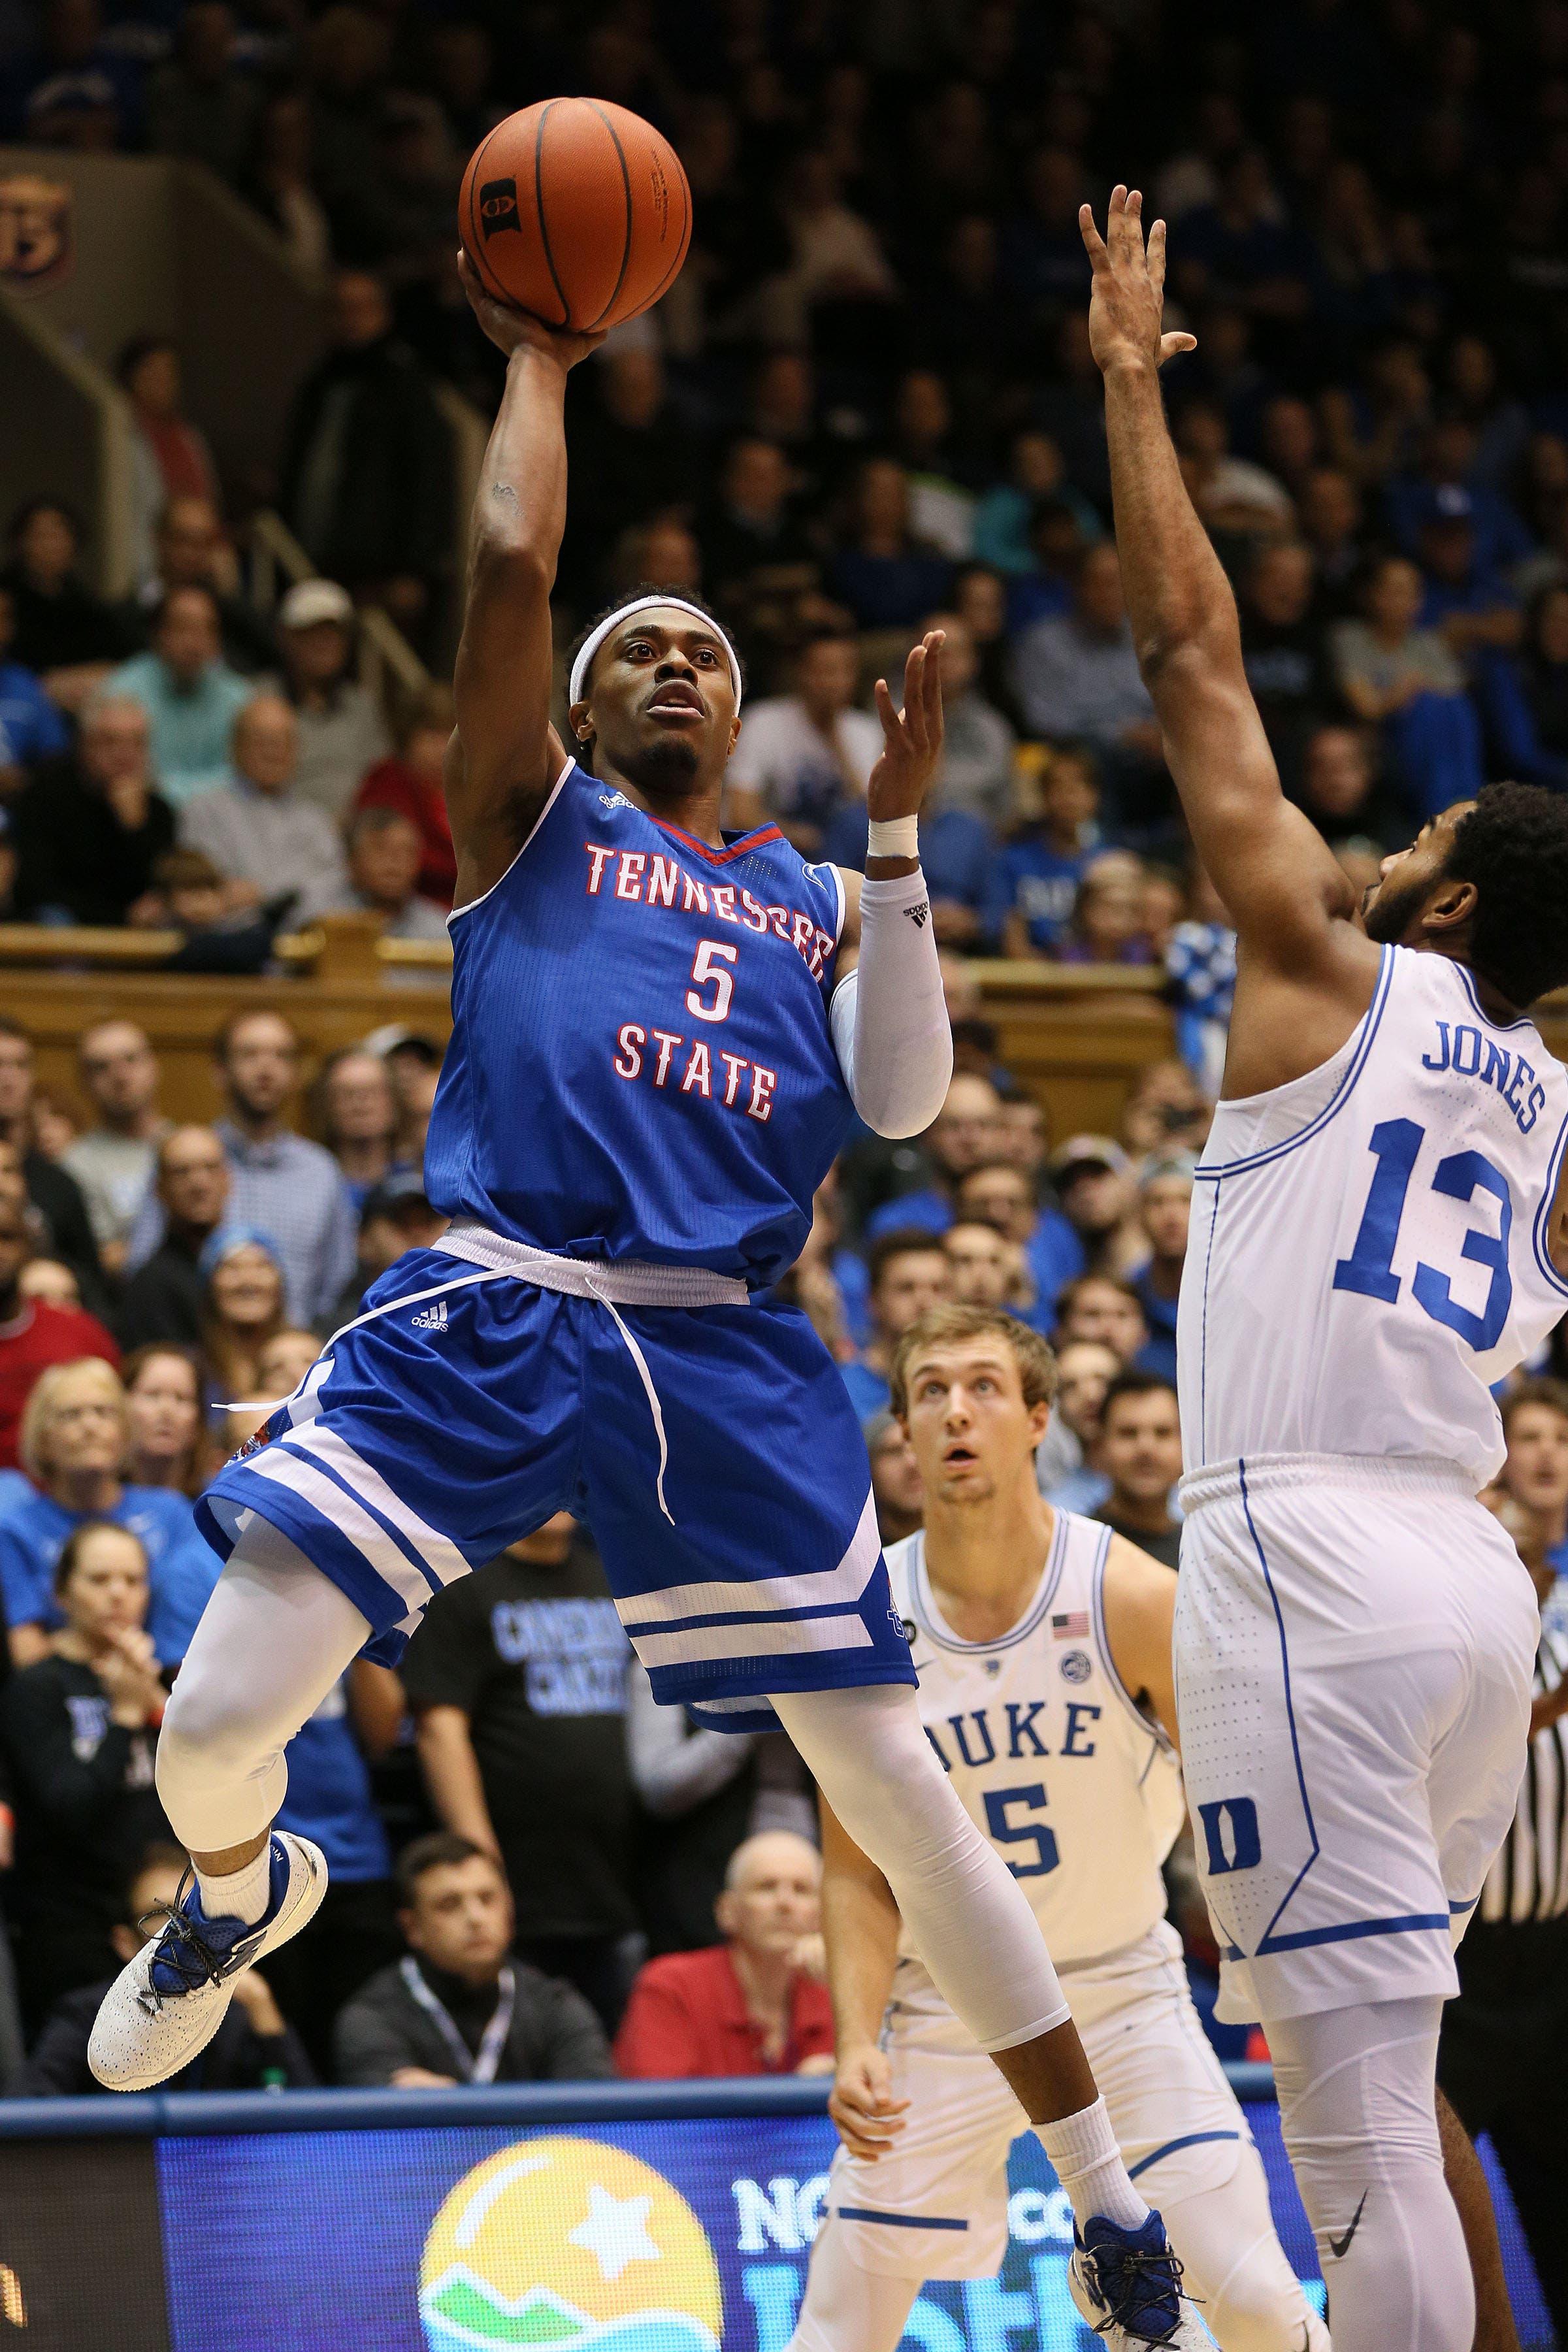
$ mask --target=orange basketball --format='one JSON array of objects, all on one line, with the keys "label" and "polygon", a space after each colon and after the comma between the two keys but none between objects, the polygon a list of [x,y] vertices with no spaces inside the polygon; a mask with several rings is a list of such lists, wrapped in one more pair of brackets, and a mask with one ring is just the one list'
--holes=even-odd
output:
[{"label": "orange basketball", "polygon": [[609,102],[583,97],[542,100],[503,120],[483,140],[468,164],[458,202],[461,240],[488,292],[555,326],[580,331],[605,330],[644,312],[671,286],[686,257],[692,223],[691,192],[680,161],[663,135],[636,113]]}]

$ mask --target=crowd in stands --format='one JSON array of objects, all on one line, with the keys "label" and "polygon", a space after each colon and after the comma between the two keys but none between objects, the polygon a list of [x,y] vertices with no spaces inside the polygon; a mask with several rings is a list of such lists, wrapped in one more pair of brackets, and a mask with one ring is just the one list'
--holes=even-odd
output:
[{"label": "crowd in stands", "polygon": [[[1139,174],[1171,226],[1170,311],[1198,341],[1167,376],[1184,476],[1238,594],[1247,667],[1286,786],[1357,876],[1489,776],[1568,787],[1568,18],[1559,0],[1499,16],[1419,0],[1267,10],[1029,7],[1022,0],[704,5],[370,6],[360,0],[47,0],[37,18],[0,12],[0,139],[195,159],[260,212],[328,300],[329,349],[299,385],[270,493],[316,570],[265,611],[247,586],[248,485],[224,482],[186,411],[177,349],[139,337],[118,369],[136,431],[135,585],[114,604],[87,584],[87,527],[46,484],[9,524],[0,576],[0,920],[171,930],[176,971],[264,971],[281,932],[338,911],[374,914],[395,938],[440,940],[456,878],[439,781],[451,720],[452,470],[435,387],[492,404],[500,369],[457,284],[452,222],[463,159],[502,112],[565,88],[634,105],[675,139],[696,196],[692,257],[671,295],[571,378],[572,501],[556,600],[559,646],[605,600],[648,579],[706,597],[737,636],[750,676],[725,823],[775,821],[805,856],[861,864],[879,733],[868,690],[925,625],[942,625],[947,743],[921,835],[956,1046],[947,1105],[918,1143],[857,1136],[820,1192],[808,1246],[784,1282],[837,1360],[866,1428],[884,1541],[920,1527],[920,1475],[889,1399],[890,1351],[924,1308],[949,1299],[1005,1307],[1056,1342],[1061,1391],[1038,1461],[1042,1491],[1175,1563],[1174,1307],[1235,977],[1235,938],[1185,845],[1122,605],[1077,205]],[[180,1871],[152,1778],[163,1700],[217,1568],[193,1503],[402,1252],[440,1237],[421,1165],[441,1045],[410,1029],[379,1032],[308,1074],[289,1020],[258,1010],[215,1035],[219,1118],[175,1124],[153,1048],[127,1020],[87,1031],[70,1093],[44,1094],[23,1027],[0,1018],[0,2082],[8,2092],[81,2092],[97,1992],[174,1898]],[[290,1746],[287,1824],[317,1840],[332,1870],[323,1910],[241,1993],[192,2082],[210,2088],[817,2070],[830,2062],[811,1787],[783,1734],[721,1737],[652,1704],[584,1529],[558,1517],[437,1600],[397,1674],[362,1659]],[[985,957],[1142,969],[1174,1010],[1179,1055],[1144,1067],[1111,1134],[1060,1133],[1004,1062],[972,966]],[[1568,1572],[1568,1370],[1561,1340],[1511,1415],[1505,1486],[1545,1562]],[[360,681],[356,641],[374,605],[416,645],[438,682],[391,709]],[[1172,1902],[1200,1977],[1214,1953],[1179,1871]]]},{"label": "crowd in stands", "polygon": [[[111,1018],[82,1034],[75,1090],[39,1090],[28,1036],[0,1018],[0,2089],[44,2094],[89,2088],[84,2052],[99,1990],[169,1902],[182,1865],[157,1801],[153,1765],[166,1693],[219,1570],[194,1508],[213,1467],[309,1379],[323,1345],[405,1250],[438,1242],[445,1222],[425,1195],[420,1156],[440,1045],[397,1027],[330,1057],[305,1089],[298,1040],[281,1014],[258,1009],[231,1018],[212,1041],[225,1113],[210,1126],[165,1118],[159,1057],[133,1023]],[[396,1672],[361,1658],[290,1745],[284,1822],[323,1847],[332,1877],[318,1919],[251,1984],[191,2088],[822,2070],[833,2049],[818,1925],[816,1808],[806,1772],[782,1734],[721,1736],[657,1705],[627,1644],[588,1532],[563,1512],[437,1599]],[[1061,1387],[1037,1468],[1051,1503],[1100,1519],[1175,1569],[1182,1453],[1173,1331],[1196,1162],[1212,1108],[1184,1061],[1151,1061],[1130,1091],[1116,1134],[1053,1138],[1042,1106],[1002,1070],[964,961],[943,951],[960,1058],[942,1115],[918,1144],[891,1144],[861,1129],[821,1189],[808,1246],[781,1284],[833,1354],[865,1426],[884,1542],[920,1528],[921,1478],[888,1391],[891,1350],[922,1312],[949,1301],[1005,1307],[1055,1342]],[[1568,1572],[1568,1359],[1560,1338],[1510,1412],[1509,1490],[1548,1564]],[[1172,1900],[1200,1979],[1215,1955],[1178,1863]]]}]

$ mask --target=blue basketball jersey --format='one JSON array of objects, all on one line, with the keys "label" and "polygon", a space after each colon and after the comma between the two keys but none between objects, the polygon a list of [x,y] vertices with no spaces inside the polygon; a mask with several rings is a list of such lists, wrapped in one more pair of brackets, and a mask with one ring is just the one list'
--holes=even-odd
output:
[{"label": "blue basketball jersey", "polygon": [[431,1120],[425,1166],[433,1205],[539,1248],[580,1256],[703,1266],[765,1286],[795,1260],[809,1231],[813,1193],[847,1135],[854,1115],[829,1032],[827,1011],[844,909],[835,870],[805,864],[771,824],[716,850],[645,812],[573,762],[564,772],[524,849],[489,893],[452,916],[454,1030]]}]

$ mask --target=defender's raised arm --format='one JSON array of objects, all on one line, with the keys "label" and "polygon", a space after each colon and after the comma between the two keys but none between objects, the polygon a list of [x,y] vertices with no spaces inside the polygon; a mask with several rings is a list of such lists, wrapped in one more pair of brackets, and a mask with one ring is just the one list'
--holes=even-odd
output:
[{"label": "defender's raised arm", "polygon": [[565,756],[549,721],[552,652],[550,600],[565,518],[566,463],[563,414],[567,373],[604,339],[553,332],[533,318],[489,299],[465,254],[458,266],[471,304],[489,338],[509,356],[505,389],[487,449],[475,503],[463,630],[454,673],[457,727],[447,758],[446,793],[458,862],[458,900],[464,905],[489,887],[509,865],[536,820]]},{"label": "defender's raised arm", "polygon": [[1201,859],[1228,908],[1245,946],[1276,968],[1301,972],[1331,955],[1331,926],[1354,910],[1352,887],[1310,822],[1287,802],[1245,674],[1236,604],[1228,582],[1188,495],[1165,422],[1157,373],[1163,361],[1194,346],[1192,336],[1162,331],[1165,231],[1156,220],[1144,245],[1141,195],[1119,186],[1112,192],[1103,239],[1085,205],[1079,222],[1093,272],[1089,322],[1091,348],[1103,374],[1116,532],[1127,607],[1142,675],[1155,704],[1168,760]]}]

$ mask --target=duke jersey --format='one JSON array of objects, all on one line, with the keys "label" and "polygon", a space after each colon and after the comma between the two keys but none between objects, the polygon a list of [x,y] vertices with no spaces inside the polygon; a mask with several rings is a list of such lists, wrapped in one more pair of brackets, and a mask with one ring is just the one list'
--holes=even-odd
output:
[{"label": "duke jersey", "polygon": [[826,1018],[845,902],[836,869],[805,864],[772,824],[716,849],[653,817],[569,761],[523,849],[489,892],[453,914],[452,1038],[432,1115],[426,1162],[430,1200],[441,1211],[536,1247],[574,1256],[701,1266],[765,1286],[795,1260],[810,1229],[813,1193],[848,1133],[854,1117]]},{"label": "duke jersey", "polygon": [[1182,1420],[1189,1471],[1260,1454],[1431,1456],[1459,1466],[1478,1489],[1496,1475],[1505,1451],[1491,1387],[1538,1349],[1568,1306],[1568,1286],[1548,1256],[1548,1230],[1568,1127],[1568,1076],[1527,1018],[1499,1024],[1482,1011],[1469,972],[1441,954],[1384,947],[1370,1009],[1342,1049],[1315,1071],[1267,1093],[1219,1103],[1197,1181],[1177,1328]]},{"label": "duke jersey", "polygon": [[[1186,1817],[1180,1769],[1169,1744],[1120,1681],[1107,1641],[1102,1586],[1110,1528],[1060,1510],[1038,1589],[1017,1625],[994,1643],[963,1642],[943,1621],[931,1594],[921,1533],[886,1552],[895,1607],[907,1622],[926,1734],[975,1824],[992,1839],[1031,1903],[1057,1966],[1097,1958],[1135,1944],[1164,1917],[1165,1899],[1160,1866]],[[906,1939],[894,1988],[894,2004],[927,2008],[939,1999]]]}]

